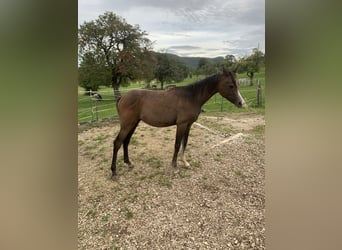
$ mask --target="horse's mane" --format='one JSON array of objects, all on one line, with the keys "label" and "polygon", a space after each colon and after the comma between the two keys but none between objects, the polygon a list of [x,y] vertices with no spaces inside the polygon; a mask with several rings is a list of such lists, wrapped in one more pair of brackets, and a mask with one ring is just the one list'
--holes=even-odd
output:
[{"label": "horse's mane", "polygon": [[201,93],[207,90],[208,90],[208,86],[210,88],[211,83],[217,83],[217,82],[219,75],[220,74],[214,74],[206,78],[195,82],[185,86],[177,87],[178,88],[187,91],[185,92],[196,93]]}]

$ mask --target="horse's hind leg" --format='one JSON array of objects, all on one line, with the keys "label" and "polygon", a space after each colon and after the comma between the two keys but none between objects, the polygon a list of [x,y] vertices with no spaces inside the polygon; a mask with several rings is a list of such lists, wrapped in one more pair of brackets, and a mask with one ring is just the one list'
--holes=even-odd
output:
[{"label": "horse's hind leg", "polygon": [[123,139],[122,140],[121,129],[119,133],[119,134],[116,138],[113,143],[113,154],[111,168],[112,173],[112,177],[113,179],[116,175],[116,167],[117,153],[121,146]]},{"label": "horse's hind leg", "polygon": [[113,143],[113,155],[111,167],[112,175],[112,177],[113,179],[116,175],[116,168],[117,154],[122,144],[125,140],[127,136],[131,130],[134,126],[123,126],[121,125],[120,131]]},{"label": "horse's hind leg", "polygon": [[131,166],[132,164],[129,159],[128,150],[128,146],[131,138],[134,132],[140,121],[139,120],[136,124],[131,130],[126,137],[123,143],[124,155],[124,162]]}]

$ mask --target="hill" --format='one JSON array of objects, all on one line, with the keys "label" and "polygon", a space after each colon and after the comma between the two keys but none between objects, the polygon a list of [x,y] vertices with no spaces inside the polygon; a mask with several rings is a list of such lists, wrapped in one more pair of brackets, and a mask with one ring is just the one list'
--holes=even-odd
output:
[{"label": "hill", "polygon": [[[199,60],[204,57],[180,57],[180,60],[184,62],[188,67],[193,68],[197,68],[198,66]],[[224,58],[222,57],[217,57],[215,58],[205,58],[209,60],[207,61],[216,62],[220,62],[224,60]]]},{"label": "hill", "polygon": [[166,54],[169,56],[174,57],[180,60],[185,63],[186,66],[192,68],[197,68],[198,66],[199,61],[201,58],[205,58],[212,62],[222,62],[224,59],[224,57],[207,58],[205,57],[181,57],[174,54]]}]

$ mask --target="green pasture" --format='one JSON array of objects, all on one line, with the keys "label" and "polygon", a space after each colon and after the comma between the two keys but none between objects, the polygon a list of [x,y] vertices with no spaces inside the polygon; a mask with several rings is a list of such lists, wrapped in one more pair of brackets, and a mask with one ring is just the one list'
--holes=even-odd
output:
[{"label": "green pasture", "polygon": [[[215,95],[206,103],[202,107],[206,113],[233,112],[264,112],[265,108],[265,72],[263,69],[260,73],[255,73],[253,86],[242,84],[240,86],[240,92],[248,105],[248,107],[239,109],[218,94]],[[102,95],[103,100],[97,102],[92,98],[84,94],[84,89],[78,86],[78,119],[79,123],[88,122],[96,119],[96,103],[98,110],[98,119],[110,117],[117,115],[117,113],[113,93],[113,89],[109,87],[102,87],[97,91]],[[123,94],[131,89],[144,88],[146,84],[143,82],[135,82],[126,87],[121,87],[119,91]],[[204,76],[198,76],[200,77],[193,76],[192,78],[188,78],[181,82],[175,84],[178,86],[183,86],[194,82],[204,78]],[[262,104],[259,108],[257,105],[257,80],[260,81],[262,92]],[[246,74],[238,74],[238,79],[247,78]],[[157,88],[160,88],[160,84],[151,83],[157,85]],[[168,85],[164,85],[165,88]]]}]

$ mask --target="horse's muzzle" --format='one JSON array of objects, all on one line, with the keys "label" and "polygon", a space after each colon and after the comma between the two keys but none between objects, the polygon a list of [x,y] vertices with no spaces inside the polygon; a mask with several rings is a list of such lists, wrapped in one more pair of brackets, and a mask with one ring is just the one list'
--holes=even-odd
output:
[{"label": "horse's muzzle", "polygon": [[238,99],[235,105],[239,108],[243,107],[247,107],[247,105],[240,93],[238,90]]},{"label": "horse's muzzle", "polygon": [[236,107],[240,108],[244,107],[245,108],[249,106],[243,101],[239,101],[235,104],[236,106]]}]

